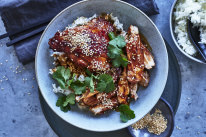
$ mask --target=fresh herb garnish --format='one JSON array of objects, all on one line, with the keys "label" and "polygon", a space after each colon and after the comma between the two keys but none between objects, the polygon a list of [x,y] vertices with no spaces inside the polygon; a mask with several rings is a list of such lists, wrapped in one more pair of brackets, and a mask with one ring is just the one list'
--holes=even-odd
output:
[{"label": "fresh herb garnish", "polygon": [[68,89],[68,87],[69,87],[71,83],[70,84],[69,79],[71,75],[71,74],[69,69],[66,69],[62,66],[58,66],[56,71],[53,73],[52,78],[56,80],[57,80],[58,83],[62,89]]},{"label": "fresh herb garnish", "polygon": [[72,82],[70,86],[75,92],[75,94],[79,95],[85,92],[86,91],[86,87],[85,82],[83,82],[78,80],[73,82]]},{"label": "fresh herb garnish", "polygon": [[65,102],[63,103],[63,107],[65,107],[70,104],[73,105],[75,104],[75,94],[74,93],[70,93],[66,98]]},{"label": "fresh herb garnish", "polygon": [[101,92],[105,92],[108,93],[114,90],[115,88],[115,87],[112,76],[111,76],[107,74],[100,74],[102,75],[98,76],[98,79],[97,90]]},{"label": "fresh herb garnish", "polygon": [[120,113],[120,117],[121,121],[126,123],[127,121],[135,118],[135,115],[133,110],[131,110],[129,106],[125,104],[121,104],[118,108],[118,109]]},{"label": "fresh herb garnish", "polygon": [[123,52],[122,48],[125,47],[126,43],[124,39],[125,38],[121,36],[117,36],[117,38],[113,32],[110,32],[108,35],[110,39],[109,45],[107,49],[108,49],[108,57],[112,59],[112,63],[114,67],[119,67],[121,66],[126,67],[128,63],[128,61],[126,57],[123,53]]},{"label": "fresh herb garnish", "polygon": [[64,96],[59,96],[59,97],[56,103],[56,106],[60,107],[60,108],[63,112],[67,112],[71,109],[69,104],[74,105],[75,103],[75,97],[74,93],[70,93],[68,96],[62,95]]},{"label": "fresh herb garnish", "polygon": [[92,73],[91,77],[86,77],[85,80],[85,84],[88,88],[89,86],[90,92],[94,92],[94,84],[93,79],[93,75]]}]

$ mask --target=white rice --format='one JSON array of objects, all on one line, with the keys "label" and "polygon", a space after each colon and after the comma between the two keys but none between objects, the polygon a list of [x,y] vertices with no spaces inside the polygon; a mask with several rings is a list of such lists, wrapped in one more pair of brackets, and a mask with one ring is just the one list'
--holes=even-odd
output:
[{"label": "white rice", "polygon": [[187,32],[187,21],[188,17],[189,17],[191,21],[195,26],[199,26],[200,28],[200,33],[201,43],[205,43],[206,45],[206,0],[179,0],[175,8],[176,10],[176,12],[174,12],[175,22],[175,32],[177,36],[177,40],[182,49],[188,54],[190,55],[194,55],[198,52],[197,51],[190,41]]},{"label": "white rice", "polygon": [[[94,18],[98,17],[97,16],[95,13],[92,17],[88,18],[84,17],[80,17],[75,20],[72,24],[67,27],[66,28],[66,29],[73,28],[79,25],[83,25],[85,24]],[[126,33],[123,29],[123,24],[120,23],[118,18],[113,16],[114,15],[110,14],[111,17],[114,22],[114,26],[123,33],[120,34],[123,36],[127,35],[126,34]],[[59,87],[59,85],[57,88],[56,84],[53,83],[52,85],[53,89],[53,92],[56,93],[61,93],[67,95],[71,93],[71,91],[69,90],[64,90]],[[77,79],[80,81],[84,81],[84,77],[85,76],[81,75],[77,78],[78,77],[73,78],[76,80]],[[62,52],[52,52],[51,54],[52,58],[54,54],[59,55],[65,54]],[[54,71],[52,70],[54,69],[49,69],[49,74],[51,74],[52,75]],[[55,65],[55,61],[53,64]],[[53,59],[56,60],[56,58]],[[61,36],[61,33],[60,34]]]}]

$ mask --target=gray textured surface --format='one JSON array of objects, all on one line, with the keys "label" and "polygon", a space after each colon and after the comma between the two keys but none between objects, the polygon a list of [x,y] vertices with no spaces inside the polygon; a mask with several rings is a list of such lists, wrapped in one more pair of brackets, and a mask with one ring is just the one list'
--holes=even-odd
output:
[{"label": "gray textured surface", "polygon": [[[5,44],[9,41],[7,37],[6,39],[0,40],[0,107],[1,111],[0,116],[1,121],[0,124],[0,137],[33,137],[56,137],[55,133],[52,131],[44,117],[40,107],[38,95],[37,84],[33,77],[35,76],[34,71],[34,62],[24,66],[19,63],[16,57],[13,46],[8,48]],[[179,62],[182,75],[182,95],[179,108],[176,115],[175,122],[175,128],[172,137],[206,137],[206,127],[205,123],[206,119],[206,76],[206,65],[200,64],[193,61],[184,56],[175,46],[172,40],[169,29],[169,13],[173,0],[156,0],[157,3],[160,9],[160,14],[155,16],[151,17],[161,32],[163,36],[169,42],[173,49],[177,57]],[[5,32],[3,25],[0,19],[0,34]]]}]

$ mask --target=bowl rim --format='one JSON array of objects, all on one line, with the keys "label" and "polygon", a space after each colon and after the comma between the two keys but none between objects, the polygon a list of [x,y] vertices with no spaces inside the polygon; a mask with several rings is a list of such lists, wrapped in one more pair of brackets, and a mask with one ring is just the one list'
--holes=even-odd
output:
[{"label": "bowl rim", "polygon": [[[35,74],[38,86],[39,86],[39,89],[45,101],[55,114],[59,116],[61,119],[70,124],[74,126],[85,130],[97,132],[106,132],[119,130],[127,127],[136,122],[135,120],[134,122],[129,124],[130,123],[124,123],[124,126],[120,126],[112,128],[113,129],[101,130],[97,130],[84,127],[79,126],[69,122],[69,121],[57,113],[55,110],[48,101],[43,93],[39,83],[37,72],[37,57],[40,45],[41,45],[41,42],[46,32],[50,26],[54,21],[58,17],[64,12],[68,9],[81,3],[83,3],[91,1],[96,1],[94,0],[84,0],[77,2],[67,7],[57,14],[49,23],[42,34],[38,43],[37,50],[36,48],[35,61]],[[164,80],[162,84],[163,85],[163,89],[162,90],[160,95],[159,93],[159,97],[153,102],[155,102],[153,106],[149,111],[153,108],[160,98],[164,90],[164,86],[165,87],[168,75],[169,67],[168,53],[166,47],[164,40],[160,32],[157,27],[149,17],[142,11],[136,7],[124,1],[118,0],[114,0],[114,1],[122,3],[127,5],[135,10],[136,10],[148,19],[151,24],[156,30],[159,35],[161,40],[162,40],[163,46],[165,49],[166,54],[167,56],[165,60],[166,60],[165,65],[165,75]],[[146,114],[143,116],[144,117]]]},{"label": "bowl rim", "polygon": [[189,58],[194,61],[204,64],[206,64],[206,62],[203,61],[188,54],[182,49],[178,43],[173,30],[173,26],[175,25],[173,21],[174,9],[176,5],[179,0],[175,0],[171,8],[170,13],[170,22],[169,20],[170,31],[173,41],[174,42],[176,46],[181,52],[182,53]]}]

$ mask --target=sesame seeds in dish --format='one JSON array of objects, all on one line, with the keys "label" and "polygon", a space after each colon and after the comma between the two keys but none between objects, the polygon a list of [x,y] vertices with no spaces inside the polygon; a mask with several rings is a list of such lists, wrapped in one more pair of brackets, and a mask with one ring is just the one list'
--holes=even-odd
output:
[{"label": "sesame seeds in dish", "polygon": [[123,30],[123,24],[120,23],[117,17],[115,17],[111,14],[103,14],[99,16],[95,15],[89,18],[83,17],[78,18],[62,32],[58,31],[56,33],[49,41],[50,48],[53,51],[52,56],[54,59],[54,68],[50,69],[50,73],[53,79],[57,82],[52,84],[54,92],[60,94],[56,104],[62,111],[66,112],[71,109],[70,106],[77,104],[81,108],[86,108],[96,115],[105,113],[106,111],[113,110],[117,110],[121,113],[122,117],[120,116],[123,123],[135,117],[134,112],[129,107],[129,103],[133,100],[137,100],[138,97],[137,92],[139,86],[147,87],[149,83],[149,70],[155,66],[154,58],[151,52],[148,48],[147,42],[142,41],[137,27],[132,25],[129,27],[127,32]]}]

